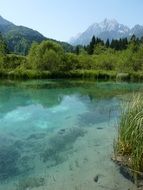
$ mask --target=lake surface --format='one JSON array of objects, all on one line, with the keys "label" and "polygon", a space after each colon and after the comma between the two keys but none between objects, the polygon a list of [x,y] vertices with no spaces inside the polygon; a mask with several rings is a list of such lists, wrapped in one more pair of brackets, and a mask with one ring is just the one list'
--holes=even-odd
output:
[{"label": "lake surface", "polygon": [[88,190],[120,190],[135,189],[134,185],[130,181],[123,177],[118,168],[111,160],[113,152],[113,143],[117,133],[117,125],[120,113],[120,106],[123,101],[129,98],[132,94],[143,90],[143,84],[131,83],[95,82],[82,81],[42,80],[34,80],[22,82],[4,81],[0,81],[0,190]]}]

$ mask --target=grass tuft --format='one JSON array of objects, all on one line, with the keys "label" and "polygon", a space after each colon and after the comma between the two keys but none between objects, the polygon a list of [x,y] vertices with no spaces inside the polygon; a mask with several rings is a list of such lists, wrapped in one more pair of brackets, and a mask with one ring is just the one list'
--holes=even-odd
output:
[{"label": "grass tuft", "polygon": [[127,165],[134,171],[143,172],[143,98],[141,94],[136,94],[138,95],[133,95],[133,96],[129,101],[124,104],[122,108],[120,121],[119,124],[119,128],[118,139],[116,145],[116,154],[128,158],[127,161]]}]

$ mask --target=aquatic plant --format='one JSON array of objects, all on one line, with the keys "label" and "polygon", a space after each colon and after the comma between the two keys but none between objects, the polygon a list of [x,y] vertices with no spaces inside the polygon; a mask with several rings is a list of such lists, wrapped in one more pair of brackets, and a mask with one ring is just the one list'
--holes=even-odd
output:
[{"label": "aquatic plant", "polygon": [[4,180],[9,178],[10,177],[17,175],[19,171],[17,165],[18,160],[20,156],[19,152],[14,148],[10,146],[1,146],[0,149],[0,180]]},{"label": "aquatic plant", "polygon": [[18,182],[16,190],[26,190],[42,186],[44,186],[45,182],[45,179],[42,177],[29,177],[25,178],[23,180],[23,178]]},{"label": "aquatic plant", "polygon": [[49,144],[48,145],[45,150],[43,154],[42,153],[42,158],[44,162],[45,162],[52,159],[53,160],[55,160],[57,164],[63,160],[63,158],[60,154],[60,153],[65,151],[71,148],[73,144],[77,139],[79,137],[80,137],[84,136],[85,132],[86,131],[82,128],[78,127],[74,127],[72,128],[62,129],[56,134],[52,137],[49,140],[47,144]]},{"label": "aquatic plant", "polygon": [[133,97],[123,105],[121,113],[121,116],[119,124],[119,128],[118,139],[115,148],[115,155],[121,156],[123,157],[122,161],[124,161],[127,166],[134,172],[138,174],[143,171],[143,99],[142,94],[136,94],[138,95],[133,95]]}]

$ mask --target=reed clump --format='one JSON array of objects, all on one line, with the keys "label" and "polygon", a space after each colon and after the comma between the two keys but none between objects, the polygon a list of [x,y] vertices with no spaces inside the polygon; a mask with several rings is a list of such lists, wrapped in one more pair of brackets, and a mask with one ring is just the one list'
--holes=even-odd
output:
[{"label": "reed clump", "polygon": [[143,98],[142,94],[135,94],[137,95],[133,95],[126,103],[125,102],[121,110],[121,116],[119,124],[118,138],[116,143],[115,152],[116,157],[121,158],[121,157],[124,159],[119,159],[125,162],[124,165],[128,166],[133,173],[140,174],[142,174],[143,170]]}]

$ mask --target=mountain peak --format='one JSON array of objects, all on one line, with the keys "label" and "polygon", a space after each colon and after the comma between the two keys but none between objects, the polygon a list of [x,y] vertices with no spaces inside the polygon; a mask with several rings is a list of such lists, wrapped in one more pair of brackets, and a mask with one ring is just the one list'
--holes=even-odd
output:
[{"label": "mountain peak", "polygon": [[81,34],[79,37],[74,40],[74,38],[69,42],[73,45],[85,45],[89,44],[90,41],[93,36],[98,37],[105,41],[108,39],[111,41],[113,39],[117,39],[121,38],[128,37],[132,34],[134,33],[135,35],[141,33],[139,34],[143,36],[143,26],[137,25],[133,28],[131,30],[128,26],[118,23],[119,22],[115,19],[111,19],[105,18],[102,22],[91,24],[88,29],[82,33]]},{"label": "mountain peak", "polygon": [[119,23],[114,19],[109,19],[105,18],[103,21],[98,24],[99,26],[100,27],[104,30],[108,30],[109,31],[114,30],[118,27]]},{"label": "mountain peak", "polygon": [[110,19],[106,18],[100,23],[109,24],[111,23],[118,24],[117,20],[113,18],[114,19]]}]

